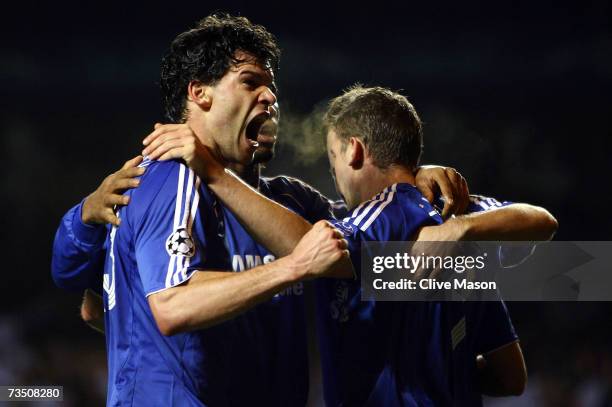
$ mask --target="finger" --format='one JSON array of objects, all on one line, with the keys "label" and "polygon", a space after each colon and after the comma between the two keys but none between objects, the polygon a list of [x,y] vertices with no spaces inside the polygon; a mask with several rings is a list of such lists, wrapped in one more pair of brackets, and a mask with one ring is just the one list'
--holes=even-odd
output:
[{"label": "finger", "polygon": [[158,122],[154,124],[154,129],[156,129],[163,125],[163,124]]},{"label": "finger", "polygon": [[420,189],[419,189],[422,194],[428,202],[432,203],[434,202],[435,194],[430,185],[420,185]]},{"label": "finger", "polygon": [[174,148],[165,153],[156,160],[161,161],[165,161],[175,159],[179,159],[183,158],[183,149],[181,148]]},{"label": "finger", "polygon": [[447,208],[445,204],[444,213],[445,217],[447,217],[458,212],[458,209],[461,205],[461,200],[462,198],[461,193],[462,175],[452,168],[448,168],[444,171],[448,180],[449,184],[448,188],[449,192],[448,191],[450,201]]},{"label": "finger", "polygon": [[329,221],[325,220],[321,220],[317,222],[316,222],[314,226],[320,228],[324,228],[333,227],[333,226]]},{"label": "finger", "polygon": [[338,242],[338,247],[343,250],[349,249],[348,248],[348,243],[346,239],[339,239]]},{"label": "finger", "polygon": [[179,124],[160,124],[159,126],[155,125],[155,130],[143,139],[143,145],[147,145],[149,144],[163,134],[173,131],[184,126],[185,125]]},{"label": "finger", "polygon": [[135,168],[131,168],[123,169],[117,172],[116,177],[117,178],[133,178],[141,176],[147,170],[143,167],[133,167]]},{"label": "finger", "polygon": [[466,212],[469,205],[469,190],[467,182],[464,177],[460,177],[462,178],[461,187],[461,203],[458,209],[458,214],[463,214]]},{"label": "finger", "polygon": [[143,150],[143,154],[147,155],[150,159],[152,153],[158,148],[163,145],[169,142],[175,141],[179,141],[181,143],[185,145],[186,141],[183,136],[180,132],[170,132],[164,134],[160,136],[156,139],[148,146]]},{"label": "finger", "polygon": [[183,140],[179,139],[170,139],[157,146],[148,153],[149,158],[153,160],[157,159],[167,152],[174,149],[183,148],[184,144]]},{"label": "finger", "polygon": [[121,169],[122,170],[124,170],[130,168],[136,167],[142,162],[143,158],[141,155],[139,155],[125,162]]},{"label": "finger", "polygon": [[333,228],[333,234],[332,236],[337,239],[342,239],[344,236],[344,234],[336,228],[335,227],[331,227]]},{"label": "finger", "polygon": [[104,220],[105,222],[115,226],[119,226],[121,222],[119,218],[113,213],[105,215],[104,218]]},{"label": "finger", "polygon": [[128,189],[139,187],[138,186],[140,182],[140,180],[139,179],[131,178],[123,178],[121,179],[114,179],[110,186],[111,192],[124,191]]},{"label": "finger", "polygon": [[452,211],[450,210],[454,209],[454,196],[452,188],[450,184],[450,180],[446,177],[447,178],[442,178],[437,181],[438,186],[442,195],[444,199],[444,207],[442,213],[442,217],[446,219]]},{"label": "finger", "polygon": [[130,197],[126,195],[110,194],[106,194],[103,199],[104,205],[108,208],[110,208],[116,205],[124,206],[128,204],[130,200]]}]

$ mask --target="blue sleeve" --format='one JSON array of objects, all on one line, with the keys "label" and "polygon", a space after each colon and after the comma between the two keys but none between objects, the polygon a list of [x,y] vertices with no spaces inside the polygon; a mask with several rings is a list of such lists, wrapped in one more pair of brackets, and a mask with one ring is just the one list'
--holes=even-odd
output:
[{"label": "blue sleeve", "polygon": [[311,223],[315,223],[320,220],[332,218],[335,204],[317,190],[311,186],[298,179],[286,176],[279,176],[269,179],[271,189],[274,191],[275,199],[278,202],[289,208],[293,208],[298,209],[299,214]]},{"label": "blue sleeve", "polygon": [[480,304],[485,308],[481,322],[479,333],[477,337],[476,348],[477,354],[484,354],[498,349],[519,339],[518,338],[506,307],[505,303],[501,299],[498,301],[487,301]]},{"label": "blue sleeve", "polygon": [[89,288],[100,292],[106,250],[105,241],[107,229],[104,225],[88,225],[83,223],[81,219],[82,202],[70,209],[63,217],[56,233],[53,248],[51,269],[54,282],[60,288],[71,290],[83,290]]},{"label": "blue sleeve", "polygon": [[[498,256],[500,264],[503,268],[511,268],[519,265],[532,255],[535,249],[535,243],[527,243],[523,244],[511,243],[511,244],[499,245]],[[514,203],[510,201],[499,201],[494,198],[481,196],[482,195],[470,195],[470,202],[467,209],[467,213],[474,213],[488,211],[508,206]]]},{"label": "blue sleeve", "polygon": [[[203,267],[204,253],[206,245],[202,221],[209,221],[200,217],[200,181],[193,171],[182,164],[175,163],[156,166],[148,169],[138,189],[132,190],[132,198],[129,207],[136,208],[134,215],[128,218],[134,233],[134,242],[135,256],[139,274],[146,296],[180,284],[191,278],[196,269]],[[136,212],[145,207],[144,211]]]}]

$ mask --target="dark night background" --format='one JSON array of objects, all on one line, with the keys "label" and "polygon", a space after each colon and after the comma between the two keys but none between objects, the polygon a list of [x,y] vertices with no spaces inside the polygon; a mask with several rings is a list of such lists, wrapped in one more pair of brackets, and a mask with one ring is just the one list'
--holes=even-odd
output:
[{"label": "dark night background", "polygon": [[[1,114],[2,195],[4,264],[0,313],[0,384],[63,384],[68,405],[102,405],[105,391],[104,338],[85,327],[78,318],[79,295],[55,288],[50,277],[51,244],[61,216],[126,160],[140,152],[140,141],[157,121],[163,120],[157,83],[161,56],[175,35],[216,9],[241,14],[266,27],[278,37],[283,53],[278,80],[282,119],[278,156],[265,173],[297,175],[333,197],[326,160],[305,156],[298,122],[317,104],[355,82],[401,89],[415,105],[426,125],[424,162],[455,166],[467,179],[472,192],[545,206],[561,223],[556,240],[610,240],[610,190],[609,175],[612,66],[612,6],[607,1],[539,4],[526,3],[430,5],[407,1],[397,5],[370,2],[366,4],[294,3],[281,6],[266,2],[166,3],[131,6],[107,3],[42,6],[27,4],[3,12],[0,60]],[[612,396],[611,303],[509,303],[509,307],[522,342],[530,373],[529,388],[524,398],[495,401],[490,405],[612,405]]]}]

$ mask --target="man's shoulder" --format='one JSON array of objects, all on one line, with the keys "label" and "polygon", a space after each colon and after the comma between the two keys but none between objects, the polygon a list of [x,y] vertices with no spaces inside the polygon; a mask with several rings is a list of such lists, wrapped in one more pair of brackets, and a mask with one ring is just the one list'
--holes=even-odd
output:
[{"label": "man's shoulder", "polygon": [[267,185],[270,189],[276,191],[301,192],[314,193],[319,193],[315,188],[303,181],[297,178],[291,176],[285,175],[276,175],[278,176],[266,177],[261,177],[261,182]]},{"label": "man's shoulder", "polygon": [[270,198],[276,201],[292,208],[297,205],[294,209],[298,209],[303,213],[308,212],[314,202],[318,200],[328,203],[328,199],[313,187],[303,181],[293,177],[284,175],[279,175],[272,177],[262,177],[260,180],[261,191]]},{"label": "man's shoulder", "polygon": [[416,188],[408,184],[393,184],[382,191],[371,199],[362,203],[343,219],[343,223],[367,233],[374,234],[377,239],[384,238],[390,240],[406,240],[418,227],[433,223],[438,223],[439,214],[419,192]]},{"label": "man's shoulder", "polygon": [[183,163],[177,160],[161,161],[156,161],[146,160],[140,165],[146,168],[145,172],[140,178],[140,182],[137,188],[132,189],[127,192],[131,199],[129,204],[126,208],[132,213],[141,215],[153,207],[159,207],[160,210],[166,210],[168,206],[179,200],[184,201],[188,199],[193,199],[193,195],[197,193],[199,181],[193,171]]}]

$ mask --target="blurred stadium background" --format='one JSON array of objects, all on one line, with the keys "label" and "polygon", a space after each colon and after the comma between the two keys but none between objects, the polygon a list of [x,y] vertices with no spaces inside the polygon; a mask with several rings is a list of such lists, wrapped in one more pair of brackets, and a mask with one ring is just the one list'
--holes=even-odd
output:
[{"label": "blurred stadium background", "polygon": [[[130,6],[106,3],[43,6],[17,5],[3,13],[0,79],[3,103],[0,111],[1,159],[6,168],[1,177],[3,225],[2,244],[4,255],[0,303],[0,385],[50,384],[64,386],[66,406],[103,405],[106,381],[104,339],[81,323],[78,312],[80,294],[55,289],[50,277],[50,248],[61,214],[91,191],[109,173],[140,151],[140,141],[162,117],[157,84],[160,58],[174,36],[214,10],[243,14],[276,34],[284,51],[278,80],[282,113],[280,141],[276,159],[265,173],[297,175],[334,197],[324,156],[313,154],[310,126],[301,124],[315,105],[355,82],[401,89],[412,100],[426,125],[424,162],[456,166],[468,180],[471,191],[514,201],[524,201],[547,207],[561,222],[557,240],[610,240],[610,171],[612,99],[612,6],[606,1],[540,4],[524,3],[441,4],[359,5],[305,2],[281,6],[266,2],[228,1],[216,4],[201,3]],[[612,303],[509,303],[509,307],[523,345],[531,378],[523,398],[486,401],[490,405],[597,406],[612,405]]]}]

